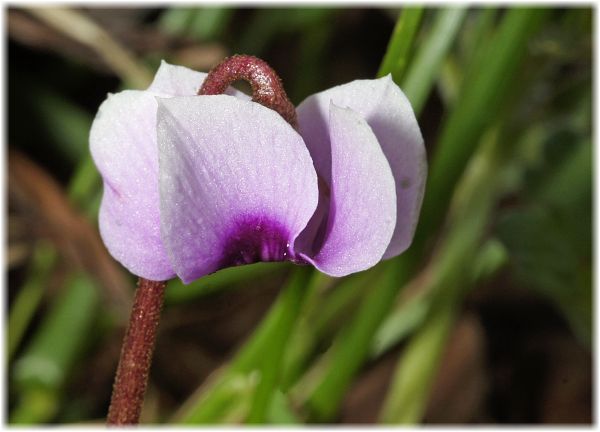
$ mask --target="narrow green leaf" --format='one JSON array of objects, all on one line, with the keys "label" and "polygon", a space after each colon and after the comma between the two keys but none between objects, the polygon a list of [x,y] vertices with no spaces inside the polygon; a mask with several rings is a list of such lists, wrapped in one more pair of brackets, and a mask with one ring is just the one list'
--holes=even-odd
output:
[{"label": "narrow green leaf", "polygon": [[16,362],[14,376],[17,384],[21,387],[37,387],[58,388],[64,383],[65,379],[88,335],[88,331],[94,319],[99,299],[98,292],[90,279],[85,274],[75,274],[68,283],[65,290],[55,303],[45,319],[40,325],[39,331],[21,358]]},{"label": "narrow green leaf", "polygon": [[76,274],[71,278],[45,318],[34,338],[23,355],[15,363],[13,377],[16,388],[20,391],[20,399],[11,415],[11,423],[39,424],[50,421],[55,415],[59,405],[60,393],[89,335],[89,331],[94,320],[99,300],[98,293],[91,280],[84,274]]},{"label": "narrow green leaf", "polygon": [[506,154],[505,149],[501,149],[500,140],[497,133],[490,132],[479,152],[471,162],[453,196],[448,233],[427,271],[431,275],[424,290],[432,293],[432,302],[426,321],[410,341],[398,363],[391,387],[386,397],[381,415],[382,422],[388,423],[413,424],[420,420],[424,412],[431,385],[447,338],[462,298],[467,290],[474,285],[474,267],[473,267],[486,226],[499,191],[501,173],[504,166]]},{"label": "narrow green leaf", "polygon": [[[372,342],[371,358],[377,358],[394,346],[396,346],[410,336],[421,327],[428,317],[434,297],[430,292],[431,286],[420,287],[419,292],[414,296],[398,303],[394,311],[390,313],[378,330]],[[493,275],[508,262],[508,254],[506,249],[498,239],[488,239],[473,259],[470,271],[471,275],[471,281],[473,285],[489,278]]]},{"label": "narrow green leaf", "polygon": [[591,142],[588,141],[576,144],[570,144],[575,150],[568,157],[566,161],[554,172],[547,179],[541,186],[537,192],[539,199],[544,202],[557,208],[562,208],[567,209],[576,207],[580,202],[585,201],[591,202],[592,194],[593,161],[592,147]]},{"label": "narrow green leaf", "polygon": [[478,65],[482,57],[485,53],[487,47],[493,34],[498,13],[498,8],[484,8],[474,11],[475,17],[473,26],[468,29],[465,33],[465,39],[463,44],[461,44],[462,63],[467,67],[471,65]]},{"label": "narrow green leaf", "polygon": [[376,295],[368,297],[357,312],[352,320],[340,335],[332,349],[330,361],[320,383],[316,387],[308,397],[307,404],[312,417],[318,421],[326,421],[332,418],[337,410],[342,398],[356,373],[367,357],[370,351],[370,342],[384,319],[391,309],[393,305],[395,297],[409,277],[411,271],[418,259],[418,253],[403,254],[403,260],[394,260],[382,263],[381,268],[385,275]]},{"label": "narrow green leaf", "polygon": [[[553,158],[559,158],[556,164],[541,163],[537,173],[538,180],[526,184],[533,190],[524,194],[523,203],[516,207],[506,209],[500,213],[496,229],[499,237],[509,250],[511,257],[511,271],[514,281],[525,287],[532,289],[551,300],[564,315],[579,340],[587,346],[591,346],[593,324],[592,301],[592,266],[591,261],[593,246],[591,238],[592,226],[592,144],[587,137],[576,143],[570,135],[553,134],[548,145],[568,138],[564,144],[566,148]],[[530,170],[527,181],[535,174]]]},{"label": "narrow green leaf", "polygon": [[347,327],[343,329],[332,349],[332,357],[329,368],[321,382],[312,393],[307,402],[308,408],[312,417],[318,422],[330,420],[335,413],[349,384],[368,354],[370,346],[369,342],[383,319],[392,307],[398,288],[396,281],[398,277],[396,270],[388,261],[381,264],[384,271],[382,285],[376,295],[369,296]]},{"label": "narrow green leaf", "polygon": [[392,389],[388,394],[383,410],[382,423],[414,424],[422,417],[424,405],[422,396],[424,389],[429,389],[449,332],[455,314],[454,305],[446,302],[442,307],[436,308],[424,325],[420,328],[418,333],[403,353],[392,383]]},{"label": "narrow green leaf", "polygon": [[49,138],[55,143],[60,154],[69,161],[74,163],[79,161],[84,158],[88,151],[88,142],[89,132],[92,122],[92,116],[76,105],[69,102],[62,96],[46,88],[40,88],[36,94],[36,103],[34,108],[39,111],[40,115],[44,123],[43,128],[49,134]]},{"label": "narrow green leaf", "polygon": [[514,8],[507,12],[496,35],[486,50],[486,54],[472,75],[473,79],[464,90],[445,126],[436,148],[431,165],[418,230],[417,237],[430,234],[440,222],[445,212],[452,190],[479,141],[481,134],[501,113],[503,105],[511,93],[511,84],[526,52],[529,38],[536,31],[545,15],[543,9]]},{"label": "narrow green leaf", "polygon": [[332,25],[326,21],[337,11],[335,9],[321,8],[280,8],[260,9],[255,12],[249,22],[245,27],[244,31],[239,41],[235,51],[260,56],[265,50],[270,42],[276,39],[278,35],[310,30],[314,25]]},{"label": "narrow green leaf", "polygon": [[275,425],[300,425],[302,422],[294,412],[291,407],[286,395],[280,391],[276,391],[274,395],[273,400],[270,406],[268,418],[268,423]]},{"label": "narrow green leaf", "polygon": [[224,269],[212,274],[199,279],[187,285],[177,278],[169,281],[168,288],[165,293],[165,304],[170,305],[188,302],[203,296],[228,288],[232,287],[241,282],[250,281],[269,275],[278,275],[285,271],[290,269],[291,265],[288,263],[258,263],[255,264]]},{"label": "narrow green leaf", "polygon": [[231,8],[225,7],[207,7],[196,10],[192,17],[188,34],[200,41],[213,40],[223,33],[229,21],[233,11]]},{"label": "narrow green leaf", "polygon": [[51,245],[45,243],[41,243],[36,245],[27,280],[20,289],[10,309],[7,332],[8,334],[8,356],[9,362],[20,344],[22,337],[41,301],[46,287],[46,283],[50,275],[57,257],[55,250]]},{"label": "narrow green leaf", "polygon": [[[497,243],[485,243],[482,249],[479,246],[494,200],[490,198],[483,198],[472,215],[459,224],[443,246],[434,268],[427,270],[435,276],[424,290],[433,294],[427,298],[423,298],[421,306],[427,308],[415,333],[399,359],[391,386],[386,398],[380,417],[383,423],[415,424],[420,421],[424,413],[432,384],[449,334],[463,298],[467,291],[474,286],[479,277],[484,277],[497,270],[499,266],[506,262],[506,254],[499,250]],[[495,197],[494,190],[487,187],[492,179],[482,179],[486,186],[475,189]],[[470,199],[477,199],[472,194]],[[468,182],[474,183],[475,179]]]},{"label": "narrow green leaf", "polygon": [[414,38],[419,28],[423,12],[423,7],[404,7],[394,29],[381,65],[376,77],[381,77],[391,73],[393,79],[396,83],[400,83],[408,62],[412,47]]},{"label": "narrow green leaf", "polygon": [[462,72],[454,57],[454,56],[449,55],[445,60],[441,66],[440,73],[437,82],[438,91],[443,102],[445,110],[452,110],[460,93],[460,89],[462,77]]},{"label": "narrow green leaf", "polygon": [[298,317],[307,293],[307,283],[311,273],[311,268],[300,267],[294,271],[293,276],[281,295],[283,313],[277,325],[269,338],[270,342],[265,348],[262,353],[259,370],[260,378],[256,392],[254,396],[248,417],[248,423],[260,424],[265,421],[273,396],[278,389],[283,366],[284,351]]},{"label": "narrow green leaf", "polygon": [[509,255],[507,250],[501,242],[501,241],[495,238],[488,239],[480,249],[473,264],[472,272],[474,284],[490,278],[508,263],[509,259]]},{"label": "narrow green leaf", "polygon": [[244,420],[245,415],[248,411],[257,383],[258,374],[254,373],[238,372],[230,368],[221,372],[220,375],[211,377],[209,382],[205,384],[187,400],[175,415],[171,422],[174,423],[190,425],[223,423],[234,412],[243,411],[242,418],[238,419],[238,423]]},{"label": "narrow green leaf", "polygon": [[431,301],[429,297],[423,295],[419,295],[400,305],[388,316],[379,328],[373,340],[370,357],[376,358],[414,332],[425,320],[429,311]]},{"label": "narrow green leaf", "polygon": [[194,8],[172,7],[163,12],[160,17],[158,25],[160,29],[169,34],[182,35],[187,31],[193,18]]},{"label": "narrow green leaf", "polygon": [[294,268],[295,274],[259,326],[228,366],[207,386],[203,387],[185,403],[174,419],[177,423],[192,424],[202,424],[222,422],[235,406],[239,407],[235,400],[239,395],[235,394],[236,383],[245,383],[242,387],[250,392],[253,399],[259,386],[264,386],[258,395],[258,401],[246,397],[248,410],[252,405],[257,417],[266,415],[272,396],[278,385],[278,375],[271,375],[280,373],[281,367],[264,372],[263,369],[282,361],[282,348],[273,346],[272,338],[287,340],[295,321],[303,302],[301,297],[310,296],[316,289],[315,278],[308,282],[308,277],[317,273],[309,267]]},{"label": "narrow green leaf", "polygon": [[46,422],[54,416],[58,409],[59,404],[59,400],[54,390],[42,388],[34,388],[27,391],[23,396],[20,402],[13,410],[10,415],[9,423],[13,425],[36,425]]},{"label": "narrow green leaf", "polygon": [[80,161],[77,166],[74,173],[71,178],[67,191],[69,200],[78,208],[88,210],[93,207],[94,197],[101,191],[102,181],[100,175],[89,153],[87,153]]},{"label": "narrow green leaf", "polygon": [[[311,356],[320,344],[329,342],[331,336],[343,322],[346,316],[350,315],[358,306],[361,300],[377,288],[376,272],[370,271],[346,277],[332,289],[325,294],[312,297],[312,301],[307,304],[305,312],[301,318],[286,354],[282,387],[286,391],[293,386],[301,375]],[[320,285],[331,283],[332,279],[317,272],[323,280]],[[365,289],[367,284],[371,285],[372,289]]]},{"label": "narrow green leaf", "polygon": [[440,70],[441,65],[456,37],[467,12],[466,8],[458,7],[438,11],[431,29],[426,40],[420,45],[415,57],[406,73],[401,86],[416,112],[420,112],[424,105],[434,82]]},{"label": "narrow green leaf", "polygon": [[191,37],[201,41],[213,39],[219,36],[224,30],[234,9],[226,7],[212,7],[190,8],[173,7],[164,12],[161,16],[159,22],[159,27],[165,32],[170,34]]}]

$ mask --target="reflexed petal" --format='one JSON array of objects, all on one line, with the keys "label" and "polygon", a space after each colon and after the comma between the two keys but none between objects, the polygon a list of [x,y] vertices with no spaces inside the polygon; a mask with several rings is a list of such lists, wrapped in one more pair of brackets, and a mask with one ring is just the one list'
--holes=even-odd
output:
[{"label": "reflexed petal", "polygon": [[[147,90],[162,96],[187,96],[196,95],[207,75],[208,74],[195,71],[182,66],[171,65],[163,60],[156,74],[152,83]],[[249,100],[250,97],[239,91],[231,87],[225,93],[239,98]]]},{"label": "reflexed petal", "polygon": [[158,157],[156,143],[156,102],[154,97],[146,92],[136,91],[125,91],[115,95],[111,95],[101,106],[92,126],[90,134],[90,149],[94,160],[104,180],[104,194],[99,217],[100,231],[105,244],[112,255],[135,275],[154,280],[166,280],[174,275],[160,237],[158,179]]},{"label": "reflexed petal", "polygon": [[323,245],[315,257],[309,260],[318,268],[324,272],[334,276],[342,276],[369,268],[379,261],[389,244],[396,222],[396,194],[394,180],[390,167],[371,129],[362,117],[351,109],[337,107],[332,102],[330,110],[329,128],[332,158],[330,211]]},{"label": "reflexed petal", "polygon": [[375,80],[358,80],[311,96],[301,103],[297,110],[301,133],[312,156],[318,173],[329,183],[331,178],[331,155],[329,139],[330,133],[329,107],[330,101],[341,107],[348,107],[357,112],[365,119],[373,131],[389,163],[395,180],[397,197],[397,221],[392,239],[383,257],[389,258],[402,252],[410,245],[418,219],[425,185],[427,167],[425,150],[421,133],[409,102],[403,93],[393,82],[389,76]]},{"label": "reflexed petal", "polygon": [[159,99],[158,122],[158,134],[160,169],[159,180],[163,239],[176,273],[185,283],[224,267],[257,261],[281,260],[293,255],[293,244],[298,233],[305,227],[317,204],[317,177],[309,154],[301,138],[277,113],[258,104],[223,95],[212,96]]}]

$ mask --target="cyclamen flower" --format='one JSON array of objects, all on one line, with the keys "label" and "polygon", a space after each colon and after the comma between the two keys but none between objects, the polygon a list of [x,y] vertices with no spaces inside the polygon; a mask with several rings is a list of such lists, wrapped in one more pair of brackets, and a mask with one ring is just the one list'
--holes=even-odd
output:
[{"label": "cyclamen flower", "polygon": [[401,254],[411,243],[420,209],[426,177],[426,160],[422,137],[409,101],[389,76],[375,80],[359,80],[312,95],[297,107],[298,132],[276,112],[252,101],[249,97],[231,88],[224,95],[196,96],[207,75],[163,62],[149,88],[144,91],[125,91],[109,96],[99,109],[90,134],[91,153],[104,181],[104,193],[99,215],[100,233],[110,253],[135,275],[152,280],[167,280],[177,275],[186,283],[226,267],[261,261],[288,261],[307,263],[332,276],[342,276],[367,269],[381,260]]}]

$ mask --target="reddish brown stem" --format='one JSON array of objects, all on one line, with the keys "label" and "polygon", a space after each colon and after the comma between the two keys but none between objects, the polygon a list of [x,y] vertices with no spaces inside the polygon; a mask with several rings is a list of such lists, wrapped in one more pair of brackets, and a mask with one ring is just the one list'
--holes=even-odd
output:
[{"label": "reddish brown stem", "polygon": [[140,277],[128,326],[123,343],[112,395],[107,421],[107,425],[130,425],[138,423],[148,379],[151,360],[154,348],[160,313],[162,307],[166,282],[146,280]]},{"label": "reddish brown stem", "polygon": [[210,71],[198,92],[199,95],[216,95],[223,94],[229,85],[238,80],[245,80],[252,86],[252,100],[279,113],[296,130],[298,126],[295,108],[288,98],[278,75],[266,62],[256,57],[247,55],[235,55],[225,59],[218,65]]}]

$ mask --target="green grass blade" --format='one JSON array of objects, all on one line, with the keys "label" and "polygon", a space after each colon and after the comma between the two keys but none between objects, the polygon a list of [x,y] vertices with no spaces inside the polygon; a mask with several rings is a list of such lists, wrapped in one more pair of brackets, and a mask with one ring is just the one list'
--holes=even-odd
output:
[{"label": "green grass blade", "polygon": [[392,390],[388,395],[382,417],[382,423],[414,424],[421,418],[424,408],[424,389],[429,389],[442,352],[454,318],[455,312],[454,304],[446,303],[434,310],[430,317],[420,329],[415,337],[404,351],[392,384]]},{"label": "green grass blade", "polygon": [[307,305],[307,310],[300,321],[296,332],[293,337],[292,342],[286,354],[283,383],[283,389],[286,390],[293,386],[302,375],[309,361],[310,357],[315,351],[319,343],[328,343],[331,338],[331,334],[337,331],[337,326],[341,326],[347,316],[353,312],[364,298],[374,289],[365,289],[365,283],[375,287],[377,283],[378,272],[370,271],[346,277],[328,293],[316,298],[313,305]]},{"label": "green grass blade", "polygon": [[189,29],[189,34],[198,40],[204,41],[214,39],[224,32],[232,14],[233,10],[227,7],[208,7],[198,9],[192,18],[191,25]]},{"label": "green grass blade", "polygon": [[159,22],[159,27],[169,34],[191,37],[201,41],[210,40],[219,36],[224,30],[233,11],[232,8],[220,7],[186,8],[174,7],[169,9],[161,14]]},{"label": "green grass blade", "polygon": [[465,64],[471,64],[475,65],[479,64],[481,57],[485,54],[486,46],[488,45],[494,29],[497,18],[498,12],[497,8],[486,8],[476,11],[477,15],[473,26],[470,32],[466,34],[467,38],[461,46],[463,54],[463,58],[466,58]]},{"label": "green grass blade", "polygon": [[311,273],[311,268],[301,267],[294,271],[293,276],[281,295],[283,313],[270,338],[270,342],[262,352],[260,368],[260,379],[252,403],[248,417],[248,423],[260,424],[266,420],[269,407],[274,395],[278,388],[282,369],[285,347],[298,317],[307,293],[307,283]]},{"label": "green grass blade", "polygon": [[309,30],[315,25],[331,25],[330,20],[332,16],[336,13],[336,9],[326,8],[304,7],[302,8],[265,8],[256,10],[252,15],[249,21],[245,26],[244,31],[235,47],[234,51],[259,56],[263,55],[268,46],[280,36],[296,32],[298,33]]},{"label": "green grass blade", "polygon": [[173,7],[164,11],[160,16],[158,24],[159,29],[168,34],[180,35],[186,33],[191,23],[195,9],[182,7]]},{"label": "green grass blade", "polygon": [[422,325],[425,320],[430,308],[430,298],[424,295],[417,295],[394,309],[380,326],[373,340],[370,357],[376,358],[398,343],[418,329]]},{"label": "green grass blade", "polygon": [[168,288],[165,293],[165,305],[170,305],[183,303],[192,301],[206,295],[234,286],[238,283],[255,280],[268,275],[278,275],[285,271],[290,269],[291,265],[288,263],[259,263],[255,264],[229,268],[221,270],[213,274],[204,277],[187,285],[177,278],[169,281]]},{"label": "green grass blade", "polygon": [[285,394],[280,391],[277,391],[274,396],[269,410],[268,421],[269,424],[282,425],[301,425],[301,421],[295,412],[291,409],[289,401]]},{"label": "green grass blade", "polygon": [[44,243],[40,243],[36,247],[27,280],[21,288],[10,309],[7,332],[8,334],[8,356],[9,362],[17,349],[26,330],[43,296],[46,286],[46,282],[56,261],[57,255],[54,249],[51,245]]},{"label": "green grass blade", "polygon": [[99,298],[97,290],[91,281],[84,274],[78,274],[69,281],[64,292],[57,300],[45,320],[40,326],[40,330],[24,354],[15,365],[15,376],[20,386],[37,385],[48,387],[59,387],[64,381],[66,372],[72,365],[75,358],[87,335],[87,330],[92,323]]},{"label": "green grass blade", "polygon": [[419,28],[423,12],[423,7],[407,7],[402,9],[401,14],[394,29],[381,65],[376,77],[383,77],[391,72],[393,80],[397,83],[400,83],[405,70],[408,63],[414,38]]},{"label": "green grass blade", "polygon": [[[347,388],[350,384],[354,376],[369,354],[371,341],[382,322],[393,306],[394,300],[399,291],[407,280],[419,254],[405,254],[403,261],[393,260],[381,264],[384,275],[375,295],[368,297],[356,314],[354,318],[343,331],[332,350],[330,359],[327,363],[327,370],[318,384],[308,397],[307,404],[312,417],[318,421],[326,421],[332,418],[336,411]],[[433,84],[433,80],[429,85],[429,90]]]},{"label": "green grass blade", "polygon": [[440,222],[445,212],[452,190],[479,141],[481,134],[501,113],[505,102],[511,93],[512,83],[527,49],[529,39],[539,26],[545,14],[544,9],[533,9],[515,8],[507,12],[494,39],[490,43],[480,63],[476,67],[468,86],[464,85],[464,90],[444,128],[431,164],[418,230],[417,237],[430,234]]},{"label": "green grass blade", "polygon": [[432,275],[425,290],[433,293],[432,305],[425,323],[411,340],[399,361],[393,381],[382,410],[381,419],[386,423],[414,424],[420,420],[424,412],[429,392],[445,343],[464,293],[473,285],[475,274],[473,265],[498,192],[504,156],[497,133],[491,133],[479,153],[466,172],[453,197],[453,204],[450,216],[450,227],[448,236],[439,248],[427,273]]},{"label": "green grass blade", "polygon": [[424,105],[434,82],[440,70],[441,64],[452,46],[467,12],[467,8],[453,8],[442,10],[437,13],[427,39],[420,45],[415,57],[402,82],[401,86],[416,112],[420,112]]},{"label": "green grass blade", "polygon": [[50,390],[45,388],[32,388],[25,393],[19,403],[10,414],[9,424],[14,425],[32,425],[46,422],[54,416],[59,406],[59,400],[54,390]]},{"label": "green grass blade", "polygon": [[[385,320],[378,330],[373,340],[371,352],[371,358],[375,359],[403,341],[422,327],[428,318],[434,298],[430,292],[431,288],[421,287],[420,291],[414,296],[399,303],[395,309]],[[508,262],[507,249],[496,239],[490,239],[480,248],[472,263],[472,283],[475,284],[487,279],[493,275]]]},{"label": "green grass blade", "polygon": [[[322,381],[311,395],[308,404],[315,418],[320,421],[330,419],[336,411],[345,390],[367,354],[365,349],[390,309],[396,295],[412,273],[422,254],[426,236],[431,234],[432,229],[440,223],[454,186],[485,128],[495,118],[490,116],[490,111],[495,111],[496,117],[502,112],[500,106],[510,92],[498,87],[498,80],[507,87],[516,73],[526,50],[526,42],[541,22],[545,11],[538,9],[516,9],[508,12],[481,65],[481,76],[478,83],[466,89],[445,127],[431,171],[417,235],[410,250],[393,262],[393,272],[389,272],[389,280],[380,287],[377,295],[367,300],[340,340],[329,370]],[[480,123],[473,122],[474,117],[480,117]]]},{"label": "green grass blade", "polygon": [[92,116],[77,105],[70,102],[63,96],[47,88],[41,87],[37,93],[37,103],[34,107],[39,113],[43,123],[44,130],[48,133],[50,139],[55,143],[60,155],[71,162],[76,162],[82,160],[88,152],[88,140],[90,128],[93,120]]},{"label": "green grass blade", "polygon": [[92,205],[95,196],[100,192],[102,183],[100,175],[96,167],[90,154],[88,152],[78,164],[70,180],[67,192],[69,200],[78,208],[88,211]]},{"label": "green grass blade", "polygon": [[377,295],[369,296],[362,307],[350,323],[339,336],[333,349],[333,357],[326,375],[309,397],[307,403],[311,416],[317,421],[329,421],[335,413],[348,386],[368,354],[371,339],[380,324],[382,319],[390,310],[397,292],[396,287],[397,273],[388,261],[381,266],[386,269],[383,279],[382,287],[377,290]]},{"label": "green grass blade", "polygon": [[[286,340],[291,332],[303,302],[299,296],[310,297],[316,288],[317,273],[309,267],[294,268],[294,275],[267,315],[229,365],[213,381],[190,398],[175,416],[176,423],[197,424],[218,423],[224,421],[232,410],[239,407],[240,401],[235,402],[236,397],[247,401],[247,408],[254,404],[255,415],[259,418],[268,413],[263,409],[270,407],[269,403],[279,378],[268,374],[280,372],[281,366],[267,373],[266,379],[260,380],[264,368],[281,361],[279,347],[275,347],[272,342],[274,338]],[[258,402],[252,401],[256,390],[261,385],[265,387],[260,392]],[[268,352],[270,358],[265,361]],[[313,277],[309,280],[311,273]]]},{"label": "green grass blade", "polygon": [[90,279],[83,273],[73,276],[41,325],[39,330],[21,358],[16,361],[14,368],[14,380],[16,387],[23,393],[20,402],[11,418],[11,422],[35,424],[48,421],[54,413],[41,402],[39,411],[33,411],[29,405],[32,395],[46,395],[53,394],[57,397],[85,343],[96,315],[99,299],[98,292]]}]

